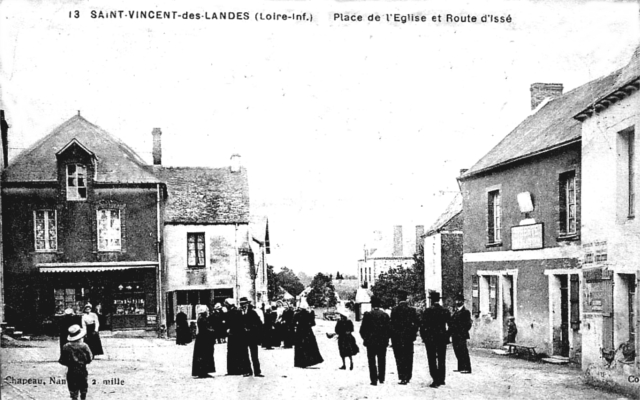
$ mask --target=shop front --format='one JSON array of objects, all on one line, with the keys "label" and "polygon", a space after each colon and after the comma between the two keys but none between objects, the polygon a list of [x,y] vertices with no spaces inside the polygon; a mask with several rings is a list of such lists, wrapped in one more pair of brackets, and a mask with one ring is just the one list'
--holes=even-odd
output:
[{"label": "shop front", "polygon": [[90,303],[100,320],[102,330],[155,330],[157,326],[157,263],[137,263],[56,263],[37,265],[41,276],[40,283],[39,308],[42,315],[49,316],[51,321],[55,323],[68,307],[77,315],[81,315],[86,304]]}]

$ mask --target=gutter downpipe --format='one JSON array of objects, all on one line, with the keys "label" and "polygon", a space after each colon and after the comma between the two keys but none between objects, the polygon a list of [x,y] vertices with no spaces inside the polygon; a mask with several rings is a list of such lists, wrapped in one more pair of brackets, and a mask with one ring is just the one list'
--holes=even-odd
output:
[{"label": "gutter downpipe", "polygon": [[161,251],[162,247],[161,242],[161,220],[160,222],[161,213],[160,206],[161,208],[160,188],[160,184],[157,184],[156,187],[157,191],[156,195],[157,221],[157,257],[158,261],[157,278],[157,314],[159,317],[159,321],[156,322],[158,328],[161,324],[166,326],[166,317],[164,311],[163,303],[162,286],[162,255]]},{"label": "gutter downpipe", "polygon": [[238,303],[239,295],[239,272],[238,259],[239,255],[238,248],[238,244],[237,246],[238,240],[237,236],[238,234],[238,223],[234,223],[235,228],[234,241],[235,263],[235,271],[236,269],[235,278],[235,291],[234,295],[236,303],[237,304]]}]

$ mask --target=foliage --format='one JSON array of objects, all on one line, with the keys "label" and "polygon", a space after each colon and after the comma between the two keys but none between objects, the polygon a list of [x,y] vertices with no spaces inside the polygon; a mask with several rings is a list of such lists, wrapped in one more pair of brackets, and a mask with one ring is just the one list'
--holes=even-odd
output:
[{"label": "foliage", "polygon": [[303,291],[305,287],[296,274],[290,269],[284,266],[276,275],[276,280],[278,285],[283,289],[293,296],[297,296]]},{"label": "foliage", "polygon": [[314,276],[310,286],[312,288],[307,297],[308,304],[313,307],[336,307],[337,302],[334,285],[333,284],[331,275],[327,275],[319,273]]},{"label": "foliage", "polygon": [[346,288],[342,287],[344,288],[337,288],[336,291],[341,301],[342,300],[355,300],[357,289],[353,288]]},{"label": "foliage", "polygon": [[277,281],[277,276],[274,271],[274,267],[267,264],[267,284],[268,298],[272,300],[279,299],[282,295],[282,291],[279,286],[280,286]]},{"label": "foliage", "polygon": [[425,299],[424,275],[424,260],[421,254],[414,254],[414,264],[408,268],[403,268],[399,266],[396,268],[391,268],[388,272],[380,274],[376,282],[371,288],[373,295],[380,299],[384,308],[389,308],[395,306],[396,302],[396,298],[398,290],[404,290],[408,292],[410,303],[419,303]]},{"label": "foliage", "polygon": [[313,279],[303,272],[299,272],[296,276],[300,279],[299,280],[303,285],[305,287],[310,285]]}]

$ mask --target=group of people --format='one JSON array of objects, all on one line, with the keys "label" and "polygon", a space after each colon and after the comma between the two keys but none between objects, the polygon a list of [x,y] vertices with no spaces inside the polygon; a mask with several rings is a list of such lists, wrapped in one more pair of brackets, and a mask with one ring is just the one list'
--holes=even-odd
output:
[{"label": "group of people", "polygon": [[399,303],[391,312],[391,317],[380,308],[380,300],[374,297],[371,301],[373,310],[364,314],[360,330],[367,353],[371,385],[385,382],[386,353],[390,340],[393,349],[398,371],[399,384],[406,385],[412,379],[414,344],[418,331],[426,347],[429,369],[432,380],[430,387],[435,388],[445,385],[446,367],[446,347],[451,341],[458,363],[457,373],[471,373],[471,366],[467,343],[472,323],[470,312],[464,306],[464,298],[460,295],[455,298],[456,307],[453,313],[439,304],[440,293],[433,291],[428,295],[432,304],[419,315],[407,302],[407,293],[401,290],[398,294]]},{"label": "group of people", "polygon": [[[199,378],[212,377],[208,374],[216,372],[214,354],[217,338],[226,337],[227,347],[227,375],[235,375],[263,377],[259,359],[259,345],[271,350],[283,343],[285,348],[295,347],[294,354],[294,367],[306,368],[323,362],[312,328],[315,324],[315,314],[303,306],[294,312],[293,308],[288,305],[281,313],[277,313],[277,307],[264,313],[262,319],[247,297],[241,297],[237,308],[232,299],[226,299],[223,307],[214,306],[212,315],[206,309],[199,313],[197,324],[197,334],[195,338],[192,367],[192,376]],[[176,317],[177,327],[176,342],[181,345],[190,342],[190,333],[186,329],[186,315],[180,311]]]},{"label": "group of people", "polygon": [[88,387],[88,373],[86,367],[96,356],[104,354],[101,341],[99,334],[100,322],[97,314],[93,312],[92,304],[87,303],[81,316],[75,315],[73,309],[69,308],[66,309],[63,316],[60,321],[60,353],[59,363],[67,367],[67,383],[71,398],[77,400],[79,395],[82,400],[86,399]]}]

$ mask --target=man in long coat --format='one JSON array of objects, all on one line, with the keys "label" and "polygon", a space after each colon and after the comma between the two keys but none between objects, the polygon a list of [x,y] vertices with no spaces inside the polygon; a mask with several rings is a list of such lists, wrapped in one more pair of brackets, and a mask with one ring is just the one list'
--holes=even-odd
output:
[{"label": "man in long coat", "polygon": [[400,384],[405,385],[411,380],[412,375],[414,348],[414,343],[419,325],[418,316],[416,310],[408,305],[407,301],[407,291],[400,290],[397,295],[399,303],[392,311],[390,320],[391,336],[392,346],[396,362]]},{"label": "man in long coat", "polygon": [[458,367],[457,372],[464,373],[471,373],[471,367],[469,354],[467,346],[467,341],[470,337],[469,332],[472,326],[471,314],[469,310],[464,307],[464,298],[462,295],[458,295],[455,300],[456,304],[456,308],[451,318],[449,326],[449,332],[452,342],[454,352],[458,361]]},{"label": "man in long coat", "polygon": [[431,301],[431,306],[423,311],[420,323],[420,333],[426,348],[430,374],[433,380],[429,387],[436,388],[445,384],[446,366],[446,350],[449,340],[447,326],[450,320],[450,312],[439,304],[440,298],[440,294],[435,291],[430,291],[429,297]]},{"label": "man in long coat", "polygon": [[264,377],[261,372],[261,370],[258,353],[258,347],[263,330],[263,324],[257,312],[255,311],[246,297],[242,297],[240,300],[241,311],[242,315],[242,325],[244,330],[243,341],[245,348],[244,352],[249,351],[251,358],[251,362],[253,366],[253,374],[250,366],[249,369],[244,375],[245,377],[253,375],[257,377]]},{"label": "man in long coat", "polygon": [[363,339],[363,343],[367,350],[367,355],[371,385],[377,385],[378,381],[381,385],[385,381],[386,354],[390,336],[390,319],[388,315],[380,309],[380,300],[373,296],[371,303],[373,310],[365,313],[362,322],[359,333]]},{"label": "man in long coat", "polygon": [[232,299],[225,299],[225,306],[227,310],[225,314],[225,327],[228,331],[227,350],[227,375],[239,375],[250,374],[251,370],[250,364],[244,339],[244,329],[241,311],[237,309]]}]

